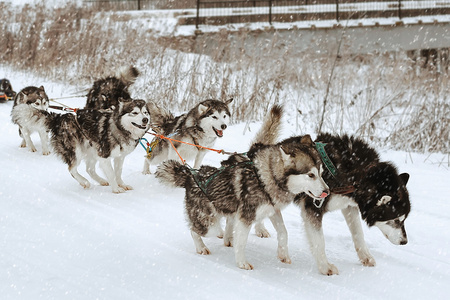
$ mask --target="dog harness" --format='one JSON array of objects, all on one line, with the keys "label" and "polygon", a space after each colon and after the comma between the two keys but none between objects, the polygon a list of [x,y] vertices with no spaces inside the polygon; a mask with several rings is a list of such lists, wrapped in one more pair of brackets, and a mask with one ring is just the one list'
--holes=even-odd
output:
[{"label": "dog harness", "polygon": [[[336,168],[327,154],[324,148],[327,144],[328,143],[315,142],[315,146],[320,156],[323,163],[329,171],[331,175],[335,178],[337,174],[337,170]],[[347,194],[355,192],[356,188],[352,185],[350,186],[337,187],[330,191],[334,194]],[[322,207],[324,202],[325,198],[320,198],[322,199],[313,199],[313,203],[315,207],[320,208]]]},{"label": "dog harness", "polygon": [[199,177],[198,170],[190,167],[188,166],[189,170],[193,176],[194,180],[198,186],[208,198],[208,194],[207,190],[208,186],[211,182],[214,179],[219,175],[226,169],[229,168],[233,168],[242,165],[254,165],[253,161],[245,161],[243,162],[235,163],[235,164],[228,166],[222,166],[215,172],[207,178],[205,180],[201,180]]},{"label": "dog harness", "polygon": [[327,144],[326,143],[316,142],[315,141],[315,146],[320,156],[322,161],[328,170],[329,170],[333,177],[336,177],[337,171],[336,167],[334,165],[328,156],[324,148]]},{"label": "dog harness", "polygon": [[[162,139],[158,137],[154,137],[151,142],[147,142],[149,141],[145,138],[141,138],[140,137],[139,142],[144,149],[145,149],[147,154],[146,157],[146,158],[151,159],[153,153],[151,152],[154,150],[161,140]],[[178,130],[167,136],[169,138],[173,136],[178,133]],[[145,141],[147,146],[144,145],[142,141],[144,140]]]}]

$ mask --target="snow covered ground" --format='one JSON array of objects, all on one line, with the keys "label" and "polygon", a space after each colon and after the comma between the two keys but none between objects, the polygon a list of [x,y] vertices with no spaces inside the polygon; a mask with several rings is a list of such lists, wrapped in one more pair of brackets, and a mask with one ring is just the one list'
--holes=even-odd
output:
[{"label": "snow covered ground", "polygon": [[[183,190],[164,187],[151,175],[142,175],[144,149],[138,147],[126,160],[123,175],[125,182],[133,186],[134,190],[118,195],[111,193],[110,188],[94,185],[86,191],[71,177],[65,165],[54,155],[44,156],[39,152],[33,153],[19,147],[18,129],[10,120],[11,103],[0,103],[0,130],[2,137],[0,145],[0,294],[2,299],[309,299],[442,299],[448,297],[450,277],[450,189],[448,155],[437,154],[426,155],[379,149],[384,159],[394,161],[402,172],[409,172],[411,176],[408,186],[413,209],[406,223],[409,242],[406,246],[394,246],[375,228],[364,227],[367,242],[378,265],[372,268],[363,267],[358,261],[347,226],[339,212],[327,214],[323,223],[328,257],[340,270],[340,275],[329,277],[320,275],[309,251],[298,208],[290,205],[283,213],[289,234],[289,243],[292,265],[280,263],[276,256],[276,235],[269,221],[265,222],[273,237],[266,239],[258,238],[252,231],[246,251],[248,259],[256,268],[251,272],[235,267],[233,250],[223,246],[222,240],[214,237],[206,238],[205,242],[213,254],[206,256],[197,255],[183,213]],[[44,85],[50,98],[75,94],[78,88],[59,85],[9,70],[0,66],[0,76],[10,79],[16,91],[28,85]],[[244,124],[235,124],[225,131],[225,136],[217,143],[216,148],[231,151],[245,151],[259,124],[250,124],[251,132],[244,132]],[[206,156],[204,163],[217,165],[223,156],[212,152]],[[73,107],[83,107],[85,99],[60,100]],[[286,124],[283,137],[298,133]],[[32,138],[37,148],[41,151],[39,138],[36,133]]]}]

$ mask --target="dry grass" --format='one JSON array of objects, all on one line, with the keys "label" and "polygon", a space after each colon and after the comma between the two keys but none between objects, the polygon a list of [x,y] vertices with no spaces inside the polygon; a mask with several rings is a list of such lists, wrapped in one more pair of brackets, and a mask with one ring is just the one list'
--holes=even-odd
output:
[{"label": "dry grass", "polygon": [[207,98],[227,99],[233,97],[233,114],[236,121],[261,120],[273,103],[282,103],[287,107],[289,122],[294,122],[299,134],[317,130],[328,83],[330,85],[322,131],[356,134],[377,144],[410,151],[428,151],[448,153],[450,149],[449,134],[449,78],[446,72],[439,75],[434,71],[423,69],[417,73],[410,59],[402,53],[367,55],[363,57],[349,55],[344,49],[334,68],[334,75],[329,82],[336,53],[320,54],[311,52],[297,55],[294,49],[275,47],[275,40],[267,40],[259,49],[259,55],[254,55],[250,50],[253,46],[248,38],[249,32],[242,29],[239,36],[232,39],[226,31],[219,32],[214,47],[193,53],[194,40],[175,38],[157,38],[151,28],[122,17],[70,5],[56,10],[49,10],[42,5],[32,9],[26,5],[19,13],[4,4],[0,4],[0,10],[13,18],[0,20],[2,62],[7,62],[17,68],[59,81],[89,87],[95,79],[115,73],[121,66],[133,64],[141,70],[142,74],[133,88],[133,96],[155,101],[174,111],[186,111],[196,103]]}]

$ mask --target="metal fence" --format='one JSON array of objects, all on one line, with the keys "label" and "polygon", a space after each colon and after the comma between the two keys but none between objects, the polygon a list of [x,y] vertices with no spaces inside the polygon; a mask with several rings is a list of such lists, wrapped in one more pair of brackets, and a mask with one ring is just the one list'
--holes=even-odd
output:
[{"label": "metal fence", "polygon": [[197,12],[195,25],[206,24],[217,25],[229,23],[268,22],[289,22],[313,20],[338,20],[376,18],[390,18],[395,17],[401,19],[405,17],[409,17],[423,15],[435,15],[450,14],[450,0],[439,1],[421,0],[411,0],[407,1],[403,0],[256,0],[252,1],[238,0],[223,1],[213,0],[197,0]]}]

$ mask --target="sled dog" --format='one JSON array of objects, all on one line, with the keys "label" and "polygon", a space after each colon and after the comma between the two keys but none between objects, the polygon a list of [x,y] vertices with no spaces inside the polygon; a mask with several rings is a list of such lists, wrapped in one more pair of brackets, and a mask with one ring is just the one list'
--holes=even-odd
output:
[{"label": "sled dog", "polygon": [[35,152],[37,151],[30,137],[33,132],[38,132],[40,137],[43,155],[47,155],[51,152],[49,150],[48,131],[45,122],[48,112],[49,100],[43,86],[38,87],[32,86],[28,86],[15,95],[13,107],[11,112],[12,122],[19,126],[19,135],[23,139],[20,147],[24,148],[28,147],[30,151]]},{"label": "sled dog", "polygon": [[119,106],[119,99],[124,100],[131,100],[131,97],[128,91],[129,86],[133,84],[140,73],[136,68],[131,66],[122,68],[119,71],[116,76],[109,76],[95,81],[88,93],[85,108],[90,109],[106,109]]},{"label": "sled dog", "polygon": [[[68,166],[70,174],[85,188],[89,188],[90,184],[88,180],[78,173],[77,168],[83,159],[85,160],[87,173],[102,186],[110,185],[114,193],[120,193],[133,188],[124,183],[121,177],[124,160],[126,156],[134,150],[140,139],[149,128],[150,121],[146,100],[130,100],[128,101],[120,101],[117,108],[113,110],[93,109],[79,109],[76,114],[50,114],[47,124],[51,132],[51,143],[55,152]],[[101,178],[96,172],[95,168],[97,161],[108,179]],[[114,158],[114,169],[110,163]]]},{"label": "sled dog", "polygon": [[[224,101],[210,99],[199,103],[187,113],[176,117],[171,113],[164,109],[159,107],[153,102],[149,102],[152,125],[155,131],[166,136],[170,135],[172,139],[212,148],[217,138],[221,138],[225,129],[227,128],[231,116],[229,106],[233,99]],[[177,159],[177,154],[168,140],[161,140],[147,157],[144,162],[143,174],[150,174],[150,163],[156,164],[169,159]],[[194,168],[199,168],[208,150],[177,142],[172,142],[184,160],[191,160],[195,157]]]},{"label": "sled dog", "polygon": [[177,161],[171,160],[164,162],[157,168],[156,177],[162,182],[168,185],[185,188],[185,206],[192,237],[198,254],[210,254],[210,251],[203,242],[201,237],[206,235],[210,229],[215,227],[221,216],[227,217],[224,239],[225,246],[234,246],[236,264],[240,268],[250,270],[254,267],[246,261],[245,249],[250,229],[252,224],[267,217],[271,220],[277,232],[278,238],[278,258],[285,263],[291,262],[288,252],[287,239],[287,233],[280,211],[294,200],[295,195],[299,193],[306,193],[312,197],[320,199],[328,194],[328,187],[321,177],[323,166],[311,139],[309,135],[292,140],[282,142],[275,144],[280,126],[282,113],[281,107],[274,106],[256,137],[247,155],[236,154],[221,163],[221,168],[202,166],[199,170],[191,169]]},{"label": "sled dog", "polygon": [[[325,251],[325,245],[322,227],[322,217],[326,212],[341,209],[351,233],[355,248],[359,258],[364,266],[375,266],[375,260],[371,254],[365,242],[360,217],[370,226],[377,226],[389,241],[396,245],[403,245],[407,243],[407,238],[404,223],[410,211],[410,203],[406,185],[409,178],[408,172],[399,174],[393,163],[380,161],[378,153],[361,139],[345,135],[341,137],[328,134],[321,134],[317,137],[317,141],[325,144],[324,149],[326,154],[324,164],[330,168],[326,168],[323,177],[332,190],[330,196],[324,199],[323,203],[319,203],[306,194],[302,194],[295,198],[295,203],[302,208],[301,213],[312,253],[322,274],[329,275],[338,274],[338,269],[332,264],[328,262]],[[347,189],[347,194],[341,194],[341,188]]]}]

